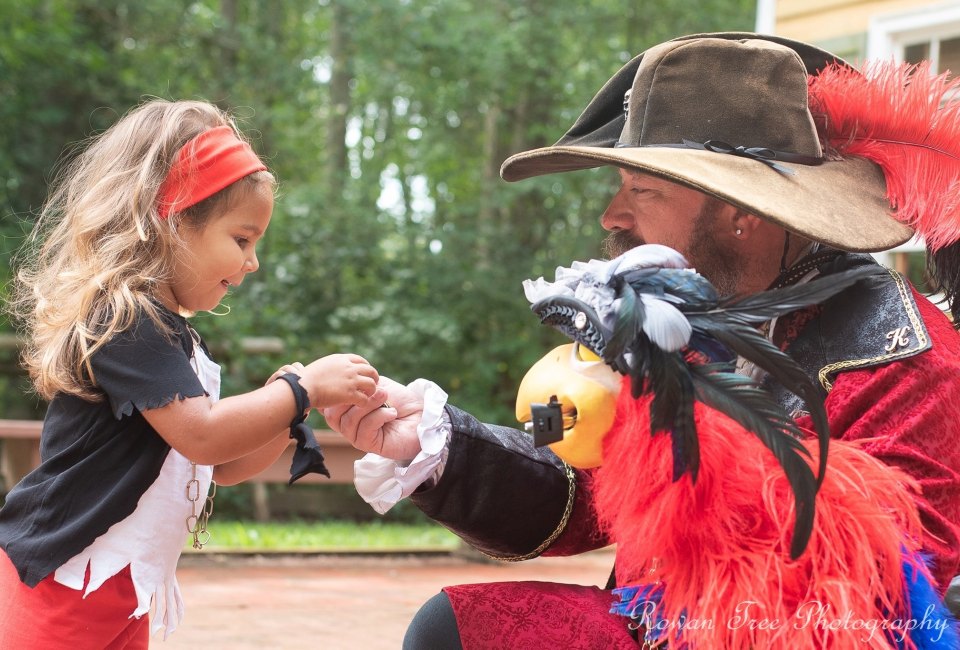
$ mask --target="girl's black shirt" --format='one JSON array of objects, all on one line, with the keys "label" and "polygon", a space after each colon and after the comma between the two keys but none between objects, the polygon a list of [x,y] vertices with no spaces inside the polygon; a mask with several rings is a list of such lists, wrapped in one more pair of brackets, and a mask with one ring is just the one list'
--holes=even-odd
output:
[{"label": "girl's black shirt", "polygon": [[0,546],[11,560],[23,582],[32,587],[133,512],[142,494],[157,478],[170,447],[143,418],[142,411],[163,406],[173,401],[206,394],[190,362],[193,350],[191,331],[185,319],[162,308],[159,313],[173,334],[165,333],[142,311],[128,330],[116,335],[91,357],[94,378],[105,399],[95,403],[72,395],[58,394],[51,400],[44,421],[40,446],[41,464],[11,490],[0,513]]}]

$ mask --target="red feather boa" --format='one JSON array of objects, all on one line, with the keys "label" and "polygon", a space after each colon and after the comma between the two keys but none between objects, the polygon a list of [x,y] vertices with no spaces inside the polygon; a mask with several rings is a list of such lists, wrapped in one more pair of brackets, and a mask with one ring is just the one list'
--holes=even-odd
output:
[{"label": "red feather boa", "polygon": [[[596,504],[602,524],[618,546],[617,574],[620,585],[662,583],[666,588],[659,613],[674,630],[683,628],[683,639],[691,648],[886,649],[890,647],[881,630],[828,629],[828,621],[842,618],[876,624],[905,609],[902,561],[902,548],[916,552],[921,529],[911,492],[917,485],[909,476],[871,457],[856,443],[831,442],[828,469],[816,502],[816,521],[808,549],[797,561],[790,561],[789,550],[793,524],[793,499],[790,487],[776,459],[755,436],[724,415],[697,403],[694,411],[701,449],[701,469],[695,486],[687,475],[671,483],[673,462],[669,435],[650,436],[648,398],[632,399],[626,384],[619,397],[616,420],[604,443],[604,464],[597,470]],[[816,468],[817,447],[813,440],[807,445]],[[692,626],[694,621],[713,625]]]}]

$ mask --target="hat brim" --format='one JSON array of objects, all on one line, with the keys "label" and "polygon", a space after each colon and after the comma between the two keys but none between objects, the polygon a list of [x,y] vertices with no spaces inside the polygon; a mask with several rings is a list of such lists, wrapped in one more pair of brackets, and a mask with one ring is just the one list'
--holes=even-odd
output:
[{"label": "hat brim", "polygon": [[913,234],[913,229],[895,219],[888,201],[883,173],[877,165],[863,158],[826,161],[819,165],[776,163],[795,172],[791,175],[782,173],[761,162],[733,155],[693,149],[646,147],[615,148],[576,146],[552,146],[519,153],[508,158],[501,167],[501,178],[510,182],[541,175],[613,165],[656,176],[708,194],[797,234],[846,251],[869,252],[885,250],[908,241]]}]

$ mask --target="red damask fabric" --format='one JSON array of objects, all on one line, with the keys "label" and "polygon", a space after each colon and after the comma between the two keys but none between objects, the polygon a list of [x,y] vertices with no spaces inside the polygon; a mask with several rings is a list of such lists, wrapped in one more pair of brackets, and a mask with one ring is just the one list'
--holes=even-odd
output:
[{"label": "red damask fabric", "polygon": [[559,650],[603,650],[637,649],[637,643],[628,632],[625,618],[607,613],[613,600],[610,592],[594,587],[531,581],[463,585],[445,588],[454,610],[464,650],[537,650],[547,648]]},{"label": "red damask fabric", "polygon": [[[832,437],[849,441],[862,440],[868,453],[889,464],[900,467],[917,480],[922,489],[918,504],[926,534],[922,546],[933,555],[933,573],[941,588],[945,589],[950,579],[960,571],[960,338],[940,309],[918,295],[916,301],[932,341],[932,349],[922,354],[894,363],[839,374],[826,402]],[[797,420],[803,426],[810,427],[809,418]]]}]

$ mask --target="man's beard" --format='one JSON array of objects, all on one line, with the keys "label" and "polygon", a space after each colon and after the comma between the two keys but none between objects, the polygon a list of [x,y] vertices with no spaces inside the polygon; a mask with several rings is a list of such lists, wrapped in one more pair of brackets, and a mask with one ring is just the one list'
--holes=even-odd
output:
[{"label": "man's beard", "polygon": [[696,219],[688,245],[687,258],[691,265],[712,284],[721,297],[728,297],[739,293],[744,274],[742,260],[731,250],[719,244],[718,232],[719,227],[713,210],[707,210],[707,204]]},{"label": "man's beard", "polygon": [[[692,223],[693,227],[685,251],[681,250],[691,267],[709,280],[721,296],[731,296],[737,294],[744,274],[742,262],[733,251],[722,247],[719,243],[717,213],[725,204],[709,196]],[[648,243],[643,239],[626,230],[618,230],[610,233],[601,243],[602,252],[610,260],[633,248]]]}]

